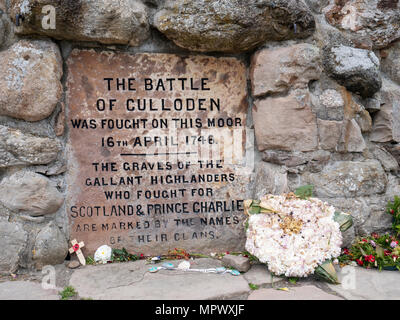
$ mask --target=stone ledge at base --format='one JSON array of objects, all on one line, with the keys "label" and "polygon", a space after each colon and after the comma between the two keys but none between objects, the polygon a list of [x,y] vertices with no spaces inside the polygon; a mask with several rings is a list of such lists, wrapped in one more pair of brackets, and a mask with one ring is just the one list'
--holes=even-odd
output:
[{"label": "stone ledge at base", "polygon": [[[75,288],[81,297],[89,297],[96,300],[101,300],[105,299],[114,300],[187,300],[232,299],[245,299],[250,291],[248,283],[243,276],[233,276],[229,274],[222,275],[214,274],[192,273],[170,270],[162,270],[155,273],[149,273],[148,270],[151,265],[146,264],[144,260],[131,263],[121,263],[109,264],[102,266],[88,266],[84,268],[76,270],[71,277],[69,285]],[[209,268],[221,266],[219,260],[205,259],[196,259],[192,265],[192,268]]]},{"label": "stone ledge at base", "polygon": [[385,271],[369,270],[359,267],[346,266],[343,268],[337,269],[339,281],[343,284],[341,285],[329,285],[330,289],[336,292],[348,300],[396,300],[400,299],[400,272],[396,271]]},{"label": "stone ledge at base", "polygon": [[273,289],[262,289],[255,291],[249,296],[248,300],[343,300],[341,297],[329,294],[318,288],[314,286],[306,285],[308,286],[296,287],[292,288],[291,287],[289,291],[285,291]]},{"label": "stone ledge at base", "polygon": [[41,284],[33,282],[27,281],[9,281],[0,283],[0,300],[59,300],[61,296],[57,295],[59,290],[55,289],[51,289],[47,290],[42,288]]}]

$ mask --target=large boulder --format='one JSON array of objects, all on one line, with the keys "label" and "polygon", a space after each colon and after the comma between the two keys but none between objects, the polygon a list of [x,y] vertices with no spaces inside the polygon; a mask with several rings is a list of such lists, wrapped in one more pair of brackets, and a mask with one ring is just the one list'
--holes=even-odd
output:
[{"label": "large boulder", "polygon": [[265,99],[255,101],[253,109],[253,115],[255,132],[257,144],[259,151],[270,150],[303,151],[311,151],[316,149],[318,145],[318,138],[317,123],[315,115],[312,111],[309,94],[307,90],[294,90],[289,95],[284,97],[269,97]]},{"label": "large boulder", "polygon": [[376,194],[380,194],[384,192],[387,184],[387,177],[379,161],[375,160],[369,160],[365,161],[343,161],[335,162],[326,166],[321,173],[304,173],[301,178],[303,184],[311,184],[315,186],[315,196],[323,198],[334,198],[339,197],[348,198],[362,196],[368,196]]},{"label": "large boulder", "polygon": [[339,46],[332,46],[325,48],[323,60],[324,67],[327,73],[350,91],[357,93],[364,97],[372,97],[376,92],[380,90],[382,83],[379,70],[380,64],[379,60],[373,52],[368,50],[354,48],[341,45]]},{"label": "large boulder", "polygon": [[268,40],[282,40],[296,38],[305,38],[313,33],[315,26],[314,18],[303,2],[292,0],[279,0],[275,1],[267,0],[200,0],[196,1],[176,0],[167,0],[163,8],[154,15],[154,26],[178,45],[189,50],[204,52],[208,51],[237,52],[250,50],[262,44]]},{"label": "large boulder", "polygon": [[62,76],[62,62],[60,53],[57,45],[49,41],[37,40],[39,41],[21,40],[7,50],[0,52],[0,116],[8,116],[29,121],[37,121],[48,117],[53,111],[62,94],[62,86],[60,80]]},{"label": "large boulder", "polygon": [[27,214],[33,216],[40,216],[55,213],[63,203],[64,199],[61,193],[51,184],[50,180],[42,175],[36,173],[25,171],[20,171],[5,177],[0,183],[0,202],[6,207],[13,211],[23,214]]},{"label": "large boulder", "polygon": [[24,165],[28,165],[47,164],[55,160],[59,151],[61,150],[61,143],[54,139],[45,137],[39,137],[31,134],[25,133],[19,130],[0,125],[0,168]]},{"label": "large boulder", "polygon": [[[140,44],[149,37],[149,26],[146,6],[138,0],[121,0],[117,1],[109,0],[63,0],[59,1],[45,0],[11,0],[11,16],[14,17],[18,14],[23,14],[24,19],[20,26],[16,28],[16,33],[22,35],[36,34],[49,36],[58,39],[63,39],[79,41],[95,41],[106,44],[119,44],[135,46]],[[56,22],[55,29],[46,29],[42,27],[42,20],[44,15],[42,11],[45,5],[51,5],[55,8],[56,16]]]},{"label": "large boulder", "polygon": [[310,81],[319,79],[321,72],[320,53],[318,48],[310,44],[297,44],[286,47],[282,47],[259,50],[252,58],[250,73],[252,88],[252,92],[254,96],[259,96],[267,94],[285,92],[292,88],[299,89],[306,89]]},{"label": "large boulder", "polygon": [[54,223],[51,222],[41,230],[38,234],[36,238],[33,253],[33,259],[36,269],[41,269],[47,265],[54,265],[63,263],[64,260],[68,253],[68,242],[64,234],[60,230]]},{"label": "large boulder", "polygon": [[28,237],[27,232],[23,229],[21,224],[15,222],[11,223],[6,221],[0,221],[0,248],[1,246],[0,255],[0,274],[8,275],[11,273],[16,271],[18,267],[20,258],[22,255],[25,248]]},{"label": "large boulder", "polygon": [[383,48],[400,37],[400,30],[399,26],[400,16],[400,5],[398,0],[331,0],[329,5],[323,11],[329,23],[345,32],[356,41],[365,43],[363,45],[375,48]]}]

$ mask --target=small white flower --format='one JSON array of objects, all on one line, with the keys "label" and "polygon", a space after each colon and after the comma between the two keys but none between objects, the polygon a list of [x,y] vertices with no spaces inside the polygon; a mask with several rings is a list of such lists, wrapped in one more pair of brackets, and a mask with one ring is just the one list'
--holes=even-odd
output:
[{"label": "small white flower", "polygon": [[100,246],[96,251],[94,256],[94,260],[97,262],[101,262],[104,264],[111,260],[112,250],[112,248],[107,245],[102,245],[104,246]]}]

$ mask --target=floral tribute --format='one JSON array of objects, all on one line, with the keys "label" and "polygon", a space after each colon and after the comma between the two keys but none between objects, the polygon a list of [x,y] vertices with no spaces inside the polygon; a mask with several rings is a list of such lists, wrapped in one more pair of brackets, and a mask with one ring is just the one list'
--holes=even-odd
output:
[{"label": "floral tribute", "polygon": [[336,274],[330,260],[337,257],[341,254],[342,236],[340,232],[352,225],[350,215],[336,212],[334,207],[316,198],[300,197],[293,193],[281,195],[266,195],[258,201],[249,200],[245,201],[245,209],[249,217],[247,224],[247,232],[246,250],[251,254],[257,257],[262,263],[266,263],[270,271],[277,275],[284,275],[288,277],[305,277],[315,272],[319,268],[324,272],[332,273],[328,279],[332,282],[337,282]]},{"label": "floral tribute", "polygon": [[339,259],[340,263],[350,263],[355,264],[361,267],[370,268],[374,268],[390,270],[400,270],[400,249],[399,242],[400,220],[400,198],[396,196],[393,202],[389,202],[387,206],[386,213],[392,215],[392,223],[393,235],[388,234],[380,235],[375,232],[368,236],[356,239],[350,248],[344,248]]}]

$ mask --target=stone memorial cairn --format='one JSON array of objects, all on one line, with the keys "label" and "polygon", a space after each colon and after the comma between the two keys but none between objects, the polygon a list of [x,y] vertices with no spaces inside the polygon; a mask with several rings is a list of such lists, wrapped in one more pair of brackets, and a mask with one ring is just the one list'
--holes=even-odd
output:
[{"label": "stone memorial cairn", "polygon": [[[19,268],[40,269],[45,265],[62,263],[68,254],[70,234],[69,217],[64,203],[67,187],[66,172],[75,170],[74,163],[67,163],[69,123],[65,120],[70,107],[66,100],[66,61],[73,49],[91,48],[97,52],[152,53],[171,53],[186,56],[199,55],[235,57],[245,63],[249,86],[243,104],[248,112],[247,127],[255,130],[255,169],[250,183],[239,192],[242,199],[258,199],[267,194],[278,195],[292,191],[303,185],[314,185],[316,197],[341,211],[353,213],[354,225],[343,233],[343,246],[348,245],[357,235],[390,230],[390,219],[384,212],[387,201],[400,194],[399,177],[400,145],[400,3],[396,1],[370,0],[325,1],[263,0],[194,0],[100,0],[96,1],[0,0],[0,246],[0,274],[10,274]],[[203,251],[213,252],[213,240]],[[87,93],[94,89],[88,85],[84,89]],[[228,73],[222,81],[230,81]],[[244,234],[241,243],[244,249],[245,239]],[[91,244],[85,239],[86,249]]]}]

